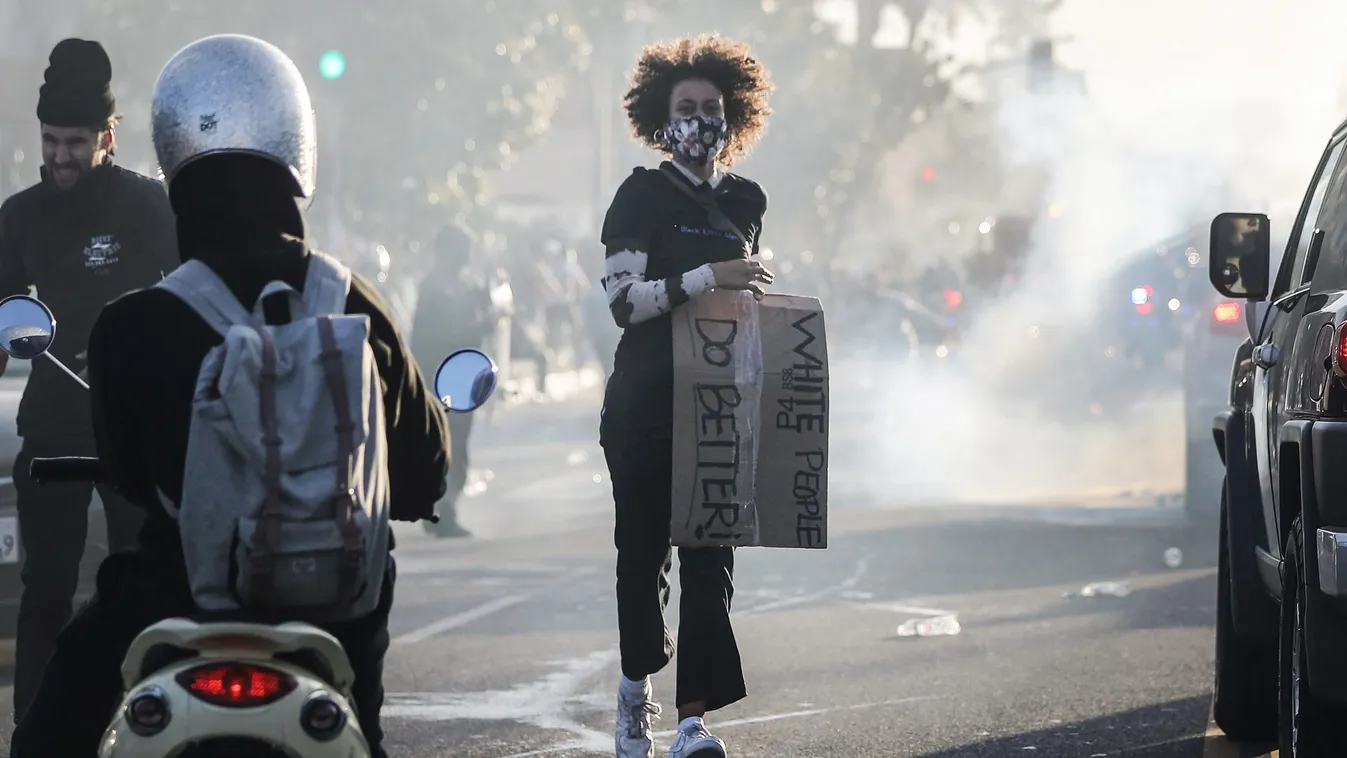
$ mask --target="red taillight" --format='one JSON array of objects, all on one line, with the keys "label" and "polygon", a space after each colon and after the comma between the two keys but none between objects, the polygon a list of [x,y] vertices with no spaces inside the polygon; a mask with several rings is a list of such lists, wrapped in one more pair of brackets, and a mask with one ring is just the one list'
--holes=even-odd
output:
[{"label": "red taillight", "polygon": [[1240,304],[1236,302],[1224,302],[1217,305],[1213,308],[1213,317],[1216,322],[1221,323],[1233,323],[1238,322],[1241,316],[1241,311]]},{"label": "red taillight", "polygon": [[286,696],[296,688],[296,682],[290,675],[267,668],[241,664],[215,664],[192,668],[177,675],[176,682],[198,699],[215,705],[245,708],[266,705]]},{"label": "red taillight", "polygon": [[1333,365],[1339,377],[1347,377],[1347,323],[1338,327],[1336,343],[1333,358]]},{"label": "red taillight", "polygon": [[959,307],[962,302],[962,296],[959,290],[947,289],[943,291],[943,295],[947,308],[952,310]]}]

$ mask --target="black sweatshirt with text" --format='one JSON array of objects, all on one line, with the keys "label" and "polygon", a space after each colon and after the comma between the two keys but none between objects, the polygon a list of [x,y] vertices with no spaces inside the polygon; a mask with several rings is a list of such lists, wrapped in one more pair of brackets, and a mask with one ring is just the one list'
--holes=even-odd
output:
[{"label": "black sweatshirt with text", "polygon": [[[45,180],[16,194],[0,205],[0,297],[28,293],[30,286],[53,313],[57,325],[50,353],[78,373],[86,364],[75,356],[85,352],[93,325],[105,304],[132,290],[152,285],[179,265],[175,218],[162,183],[114,165],[96,168],[71,189],[62,191]],[[59,440],[89,440],[92,434],[88,393],[45,358],[35,362],[19,408],[17,423],[19,436]],[[148,366],[165,346],[141,342],[135,352]]]}]

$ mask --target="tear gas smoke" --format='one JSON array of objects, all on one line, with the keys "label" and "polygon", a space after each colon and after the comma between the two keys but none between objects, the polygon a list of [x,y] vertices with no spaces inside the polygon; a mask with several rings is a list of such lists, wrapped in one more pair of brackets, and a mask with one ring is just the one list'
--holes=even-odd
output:
[{"label": "tear gas smoke", "polygon": [[[1046,166],[1049,186],[1043,197],[1002,198],[1002,203],[1061,208],[1056,218],[1040,211],[1021,276],[1015,286],[981,305],[951,358],[903,362],[850,362],[834,353],[833,498],[840,506],[859,497],[866,503],[903,505],[960,501],[1024,502],[1033,499],[1117,494],[1129,491],[1178,491],[1182,486],[1185,435],[1180,384],[1155,385],[1107,354],[1111,348],[1095,329],[1099,317],[1130,293],[1114,278],[1127,265],[1151,253],[1155,242],[1208,223],[1219,210],[1273,210],[1274,241],[1284,238],[1324,143],[1343,116],[1344,56],[1330,35],[1347,20],[1347,7],[1325,0],[1272,4],[1250,0],[1130,0],[1126,3],[1067,2],[1057,18],[1058,31],[1073,41],[1058,48],[1058,60],[1084,75],[1089,96],[1080,98],[1061,88],[1044,95],[1007,87],[993,122],[995,141],[1014,171]],[[1205,257],[1194,273],[1205,281]]]}]

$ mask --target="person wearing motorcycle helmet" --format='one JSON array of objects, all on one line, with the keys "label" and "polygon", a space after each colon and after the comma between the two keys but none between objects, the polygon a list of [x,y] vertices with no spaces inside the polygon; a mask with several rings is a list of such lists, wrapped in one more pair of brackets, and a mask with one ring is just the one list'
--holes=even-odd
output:
[{"label": "person wearing motorcycle helmet", "polygon": [[[120,666],[131,641],[146,627],[170,617],[195,615],[178,529],[160,499],[180,504],[192,402],[202,360],[222,339],[189,305],[161,287],[129,292],[107,306],[95,324],[89,347],[91,399],[97,447],[113,486],[147,511],[137,550],[108,558],[100,567],[96,593],[61,632],[35,701],[14,732],[10,755],[14,758],[93,757],[121,691]],[[179,246],[184,261],[194,258],[210,266],[242,303],[255,304],[265,284],[279,279],[302,291],[308,262],[303,209],[315,190],[314,118],[307,89],[294,63],[273,45],[253,37],[219,34],[188,45],[169,61],[156,83],[152,106],[153,140],[176,216]],[[445,413],[412,358],[385,305],[367,280],[353,277],[346,311],[370,317],[370,340],[384,387],[392,519],[413,521],[429,517],[445,489],[449,450]],[[342,643],[355,671],[353,694],[359,723],[374,756],[385,756],[379,722],[384,657],[389,646],[388,615],[393,597],[394,565],[390,556],[379,606],[369,617],[323,626]],[[270,323],[287,321],[287,302],[264,302]],[[147,337],[162,347],[148,363],[144,351]]]}]

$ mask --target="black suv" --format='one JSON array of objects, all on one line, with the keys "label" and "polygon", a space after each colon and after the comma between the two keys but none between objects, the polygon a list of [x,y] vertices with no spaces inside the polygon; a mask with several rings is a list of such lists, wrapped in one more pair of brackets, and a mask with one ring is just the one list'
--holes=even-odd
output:
[{"label": "black suv", "polygon": [[1252,741],[1279,739],[1283,756],[1347,756],[1347,568],[1347,164],[1347,122],[1329,141],[1290,231],[1285,251],[1270,283],[1270,220],[1263,214],[1220,214],[1211,224],[1209,271],[1211,283],[1226,297],[1243,301],[1248,337],[1234,353],[1228,407],[1214,418],[1215,443],[1225,469],[1220,524],[1214,717],[1232,739]]}]

